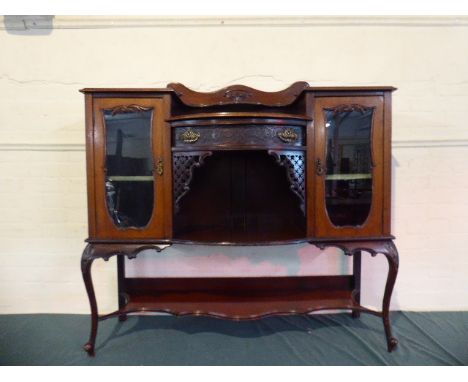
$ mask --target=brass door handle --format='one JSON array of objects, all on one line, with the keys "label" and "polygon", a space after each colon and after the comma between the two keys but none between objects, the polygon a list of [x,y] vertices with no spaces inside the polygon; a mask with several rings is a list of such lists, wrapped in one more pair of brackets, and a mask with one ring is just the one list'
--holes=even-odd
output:
[{"label": "brass door handle", "polygon": [[325,174],[326,170],[324,166],[323,166],[320,158],[316,159],[316,174],[320,176],[324,174]]},{"label": "brass door handle", "polygon": [[162,176],[164,172],[164,167],[163,160],[160,158],[157,163],[156,166],[156,173],[160,176]]}]

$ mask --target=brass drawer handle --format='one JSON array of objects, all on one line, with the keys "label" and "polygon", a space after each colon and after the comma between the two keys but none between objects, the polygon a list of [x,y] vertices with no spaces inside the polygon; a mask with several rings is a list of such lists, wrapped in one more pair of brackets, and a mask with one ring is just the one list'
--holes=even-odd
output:
[{"label": "brass drawer handle", "polygon": [[192,130],[193,129],[189,128],[180,135],[180,138],[183,142],[188,143],[193,143],[197,141],[200,137],[200,133]]},{"label": "brass drawer handle", "polygon": [[324,174],[325,174],[326,171],[322,164],[321,160],[319,159],[317,159],[316,162],[316,174],[320,176]]},{"label": "brass drawer handle", "polygon": [[289,128],[286,129],[277,133],[278,138],[280,138],[283,142],[288,143],[294,142],[297,141],[298,137],[298,135],[293,129]]}]

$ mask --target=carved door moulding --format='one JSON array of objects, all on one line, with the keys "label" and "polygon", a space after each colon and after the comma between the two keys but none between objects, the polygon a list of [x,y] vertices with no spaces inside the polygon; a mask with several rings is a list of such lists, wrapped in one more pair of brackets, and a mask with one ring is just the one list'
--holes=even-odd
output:
[{"label": "carved door moulding", "polygon": [[153,110],[153,108],[151,107],[145,107],[140,105],[134,104],[130,104],[132,105],[119,105],[108,110],[111,111],[111,115],[124,114],[128,113],[141,112]]}]

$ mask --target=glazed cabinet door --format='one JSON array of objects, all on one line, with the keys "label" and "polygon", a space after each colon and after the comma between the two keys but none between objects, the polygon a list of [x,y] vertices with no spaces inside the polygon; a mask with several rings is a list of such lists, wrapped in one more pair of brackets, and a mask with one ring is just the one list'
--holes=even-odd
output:
[{"label": "glazed cabinet door", "polygon": [[383,199],[383,96],[366,96],[364,97],[317,97],[315,107],[315,148],[316,224],[316,236],[322,238],[369,237],[382,235]]},{"label": "glazed cabinet door", "polygon": [[164,102],[162,98],[96,98],[93,103],[94,130],[95,212],[96,236],[100,239],[156,239],[164,237],[164,186],[163,178],[165,174],[163,156]]}]

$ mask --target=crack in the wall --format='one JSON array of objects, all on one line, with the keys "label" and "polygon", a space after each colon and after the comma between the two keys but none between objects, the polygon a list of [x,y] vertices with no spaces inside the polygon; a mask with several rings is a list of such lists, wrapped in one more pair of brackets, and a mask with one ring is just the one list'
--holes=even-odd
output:
[{"label": "crack in the wall", "polygon": [[255,79],[270,79],[274,81],[279,83],[289,85],[283,80],[278,78],[273,75],[252,74],[250,75],[245,75],[234,79],[228,82],[229,85],[246,80]]},{"label": "crack in the wall", "polygon": [[0,75],[0,80],[5,80],[19,84],[32,84],[36,83],[41,84],[49,84],[70,85],[76,85],[83,86],[83,83],[75,82],[69,82],[54,80],[33,79],[29,80],[22,80],[16,79],[5,74],[1,74],[3,75]]},{"label": "crack in the wall", "polygon": [[200,83],[196,84],[184,84],[194,90],[204,92],[216,91],[225,87],[233,85],[244,85],[251,86],[255,87],[255,85],[249,85],[244,82],[251,82],[251,80],[271,80],[282,85],[281,90],[286,87],[291,85],[291,83],[287,81],[278,78],[273,75],[265,74],[247,74],[230,80],[219,84],[213,84],[213,81],[208,87]]},{"label": "crack in the wall", "polygon": [[[120,87],[125,86],[129,82],[113,82],[111,86],[107,83],[97,83],[93,82],[91,86],[90,83],[76,82],[71,82],[56,80],[37,79],[23,80],[12,77],[6,74],[0,74],[0,80],[4,80],[23,85],[32,84],[50,84],[72,86],[105,87]],[[239,84],[244,81],[251,80],[267,79],[282,84],[285,88],[291,84],[288,81],[282,80],[273,75],[251,74],[235,78],[223,84],[205,87],[201,83],[197,84],[185,84],[193,90],[206,91],[218,90],[224,87],[235,84]],[[130,87],[146,86],[165,87],[170,83],[175,81],[168,80],[163,81],[155,81],[143,83],[137,82],[133,82]]]},{"label": "crack in the wall", "polygon": [[[71,82],[56,80],[37,79],[23,80],[12,77],[6,74],[0,74],[0,80],[10,81],[11,82],[22,85],[33,84],[45,84],[62,85],[71,86],[94,87],[104,87],[108,88],[115,87],[120,87],[125,86],[129,82],[114,82],[110,85],[109,83],[103,83],[89,82],[85,83],[81,82]],[[141,83],[133,82],[130,87],[146,86],[167,87],[165,86],[172,81],[159,81],[157,82],[148,82],[143,84]]]}]

